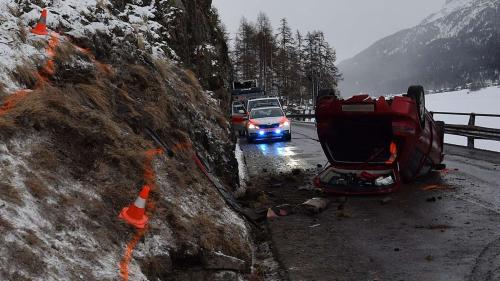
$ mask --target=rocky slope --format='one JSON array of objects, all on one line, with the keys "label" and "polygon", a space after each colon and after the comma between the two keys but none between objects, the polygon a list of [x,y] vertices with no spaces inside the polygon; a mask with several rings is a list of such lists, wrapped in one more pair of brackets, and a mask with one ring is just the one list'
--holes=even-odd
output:
[{"label": "rocky slope", "polygon": [[[0,91],[0,262],[0,280],[233,280],[250,277],[253,260],[251,236],[247,222],[233,210],[192,159],[197,154],[230,194],[237,186],[238,172],[228,123],[217,99],[205,90],[222,87],[223,82],[214,86],[209,78],[199,82],[195,73],[180,67],[191,64],[196,68],[204,63],[187,60],[190,55],[178,53],[183,43],[172,31],[171,26],[187,24],[182,19],[194,11],[207,11],[210,2],[197,1],[192,12],[182,2],[164,1],[76,1],[9,1],[0,0],[1,19],[0,73],[2,77]],[[146,209],[151,220],[145,231],[137,231],[118,218],[119,211],[134,201],[144,183],[153,188]],[[49,7],[48,25],[51,32],[49,36],[36,36],[28,32],[43,7]],[[225,44],[214,40],[215,32],[190,42],[195,45],[206,44],[211,51],[224,49]],[[207,29],[217,30],[207,12],[199,14],[199,22],[208,24]],[[184,37],[195,38],[193,29],[186,27]],[[222,64],[226,58],[222,52],[214,57]],[[221,82],[225,66],[220,65]]]},{"label": "rocky slope", "polygon": [[498,80],[500,73],[500,50],[498,46],[500,39],[500,0],[448,0],[442,10],[428,17],[417,26],[397,33],[382,39],[351,59],[342,62],[339,66],[344,76],[344,80],[341,84],[342,95],[350,95],[354,93],[365,92],[376,94],[401,93],[411,84],[422,84],[430,89],[437,89],[460,86],[479,81]]}]

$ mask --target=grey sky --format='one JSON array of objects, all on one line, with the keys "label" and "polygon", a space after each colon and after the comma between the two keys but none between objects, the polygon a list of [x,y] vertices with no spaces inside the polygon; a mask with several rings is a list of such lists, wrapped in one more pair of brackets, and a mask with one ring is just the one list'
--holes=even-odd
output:
[{"label": "grey sky", "polygon": [[242,16],[254,21],[259,11],[265,12],[271,19],[275,28],[279,22],[280,18],[286,17],[293,29],[298,29],[304,32],[314,30],[324,30],[327,39],[336,50],[339,61],[353,56],[379,39],[402,29],[412,27],[429,15],[439,10],[444,4],[445,0],[213,0],[213,4],[219,11],[224,23],[233,37],[238,28]]}]

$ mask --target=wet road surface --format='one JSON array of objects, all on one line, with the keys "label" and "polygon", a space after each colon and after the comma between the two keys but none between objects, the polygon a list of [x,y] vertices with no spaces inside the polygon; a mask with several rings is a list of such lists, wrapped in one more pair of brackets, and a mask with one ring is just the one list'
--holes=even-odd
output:
[{"label": "wet road surface", "polygon": [[[278,257],[292,280],[474,280],[500,280],[500,170],[500,153],[474,152],[461,148],[448,146],[445,160],[449,170],[443,173],[436,173],[415,183],[403,186],[399,192],[386,196],[331,198],[333,202],[327,210],[316,216],[296,214],[269,221],[269,227]],[[289,172],[297,168],[310,172],[311,177],[318,171],[317,164],[324,165],[327,161],[318,142],[314,125],[293,123],[293,140],[288,143],[272,143],[248,144],[243,140],[239,141],[245,156],[251,180],[269,173]],[[318,195],[282,186],[270,190],[282,202],[296,204]],[[422,189],[434,185],[446,188],[426,192]]]}]

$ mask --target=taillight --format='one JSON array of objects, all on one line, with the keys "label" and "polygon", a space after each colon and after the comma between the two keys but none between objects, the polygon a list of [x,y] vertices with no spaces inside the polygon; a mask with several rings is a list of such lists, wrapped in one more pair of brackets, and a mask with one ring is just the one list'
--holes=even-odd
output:
[{"label": "taillight", "polygon": [[386,161],[386,164],[392,164],[396,161],[397,155],[397,147],[396,143],[392,142],[391,143],[389,149],[390,153],[390,157],[389,160]]}]

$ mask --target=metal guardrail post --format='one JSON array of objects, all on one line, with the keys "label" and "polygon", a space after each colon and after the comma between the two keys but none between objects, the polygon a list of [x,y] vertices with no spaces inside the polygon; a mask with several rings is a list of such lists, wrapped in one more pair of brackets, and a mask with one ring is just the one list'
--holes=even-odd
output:
[{"label": "metal guardrail post", "polygon": [[[466,139],[468,140],[467,144],[468,148],[474,148],[475,146],[475,138],[471,136],[470,136]],[[471,113],[469,119],[468,126],[472,127],[475,126],[475,117],[476,117],[475,113]]]}]

